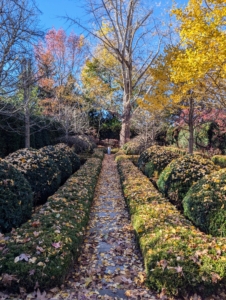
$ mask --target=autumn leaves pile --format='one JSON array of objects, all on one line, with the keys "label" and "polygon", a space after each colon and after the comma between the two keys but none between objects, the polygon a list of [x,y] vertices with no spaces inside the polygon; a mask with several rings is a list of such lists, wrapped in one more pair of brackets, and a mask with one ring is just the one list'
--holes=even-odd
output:
[{"label": "autumn leaves pile", "polygon": [[[102,152],[95,151],[91,158],[60,187],[55,194],[48,198],[47,202],[33,213],[30,220],[8,234],[4,235],[0,233],[0,249],[1,253],[0,264],[0,275],[1,273],[0,287],[7,287],[12,291],[22,287],[28,291],[33,289],[39,285],[42,289],[52,287],[63,282],[73,260],[77,257],[89,215],[89,211],[102,161],[103,156]],[[23,156],[25,165],[29,165],[34,168],[40,167],[36,157],[36,165],[30,157]],[[24,178],[23,189],[29,188],[28,181],[32,179],[31,173],[24,171],[24,175],[29,174],[27,181]],[[46,158],[42,153],[42,158],[39,157],[40,163],[45,163]],[[52,181],[49,177],[49,180],[45,179],[47,186],[51,186]],[[45,189],[40,178],[40,192]],[[21,151],[17,159],[18,166],[23,167],[18,162],[21,158]],[[9,170],[14,169],[12,165],[5,163]],[[58,171],[54,176],[59,179],[60,184],[59,167]],[[19,199],[18,207],[22,205],[23,198]],[[4,178],[0,184],[12,184],[7,181],[4,183]],[[26,150],[31,157],[32,150]],[[74,158],[79,168],[79,160]],[[64,153],[68,153],[69,149],[64,149]],[[39,156],[36,150],[33,155]],[[32,191],[37,195],[37,189]],[[57,146],[58,152],[61,146]],[[20,191],[17,185],[19,195]],[[76,168],[75,164],[72,169]],[[15,193],[14,197],[18,198]],[[42,176],[46,176],[44,172]],[[61,157],[63,163],[64,159]]]},{"label": "autumn leaves pile", "polygon": [[[147,274],[147,280],[149,287],[168,294],[179,295],[185,295],[197,293],[205,296],[214,293],[226,284],[226,249],[225,212],[224,208],[226,195],[226,173],[225,169],[220,170],[209,160],[197,155],[186,155],[172,160],[160,174],[156,172],[156,177],[150,179],[158,186],[157,190],[147,177],[140,172],[129,159],[119,160],[118,165],[124,193],[131,215],[132,222],[137,235],[145,263]],[[159,166],[166,160],[160,154],[158,161],[154,154],[157,150],[156,145],[153,149],[148,150],[155,158],[153,162],[154,172],[159,170]],[[213,236],[201,232],[198,227],[209,234],[209,228],[203,228],[211,219],[213,215],[215,222]],[[183,213],[195,223],[196,227],[185,217]],[[144,152],[143,158],[149,154]],[[162,151],[168,150],[162,147]],[[196,218],[199,214],[200,218]]]}]

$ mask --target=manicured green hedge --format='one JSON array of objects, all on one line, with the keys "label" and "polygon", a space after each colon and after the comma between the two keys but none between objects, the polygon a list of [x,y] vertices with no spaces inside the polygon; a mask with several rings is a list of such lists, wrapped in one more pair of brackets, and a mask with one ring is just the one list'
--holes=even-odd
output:
[{"label": "manicured green hedge", "polygon": [[143,152],[140,157],[138,163],[140,168],[144,173],[146,176],[150,178],[154,176],[155,177],[159,177],[160,174],[165,167],[174,159],[178,158],[179,154],[175,152],[168,150],[168,148],[159,146],[152,146]]},{"label": "manicured green hedge", "polygon": [[72,166],[72,174],[80,168],[80,160],[78,156],[73,149],[74,148],[71,148],[65,144],[63,143],[61,143],[54,146],[56,150],[62,151],[67,155],[71,162]]},{"label": "manicured green hedge", "polygon": [[215,166],[211,160],[205,159],[198,155],[191,155],[189,154],[174,160],[169,164],[167,166],[161,173],[157,183],[159,189],[165,196],[170,198],[175,205],[181,210],[181,203],[186,194],[191,186],[205,175],[209,174],[215,170],[217,170],[217,166]]},{"label": "manicured green hedge", "polygon": [[123,145],[123,149],[127,155],[139,155],[147,148],[151,146],[153,142],[150,140],[146,141],[146,139],[145,137],[141,135],[142,136],[137,136],[134,138],[130,140],[130,141]]},{"label": "manicured green hedge", "polygon": [[44,203],[50,195],[52,195],[58,188],[60,184],[61,180],[61,174],[57,166],[54,161],[50,159],[48,155],[44,155],[40,151],[32,149],[23,149],[15,151],[6,157],[5,156],[5,160],[10,163],[20,171],[25,177],[31,186],[32,190],[34,194],[34,204]]},{"label": "manicured green hedge", "polygon": [[226,168],[226,156],[224,155],[216,155],[211,158],[211,159],[213,162],[215,164],[221,167],[222,168]]},{"label": "manicured green hedge", "polygon": [[200,180],[196,184],[190,188],[186,196],[183,200],[182,204],[184,209],[184,214],[199,228],[203,231],[210,234],[214,236],[226,236],[226,173],[226,169],[222,169],[218,171],[205,176]]},{"label": "manicured green hedge", "polygon": [[0,160],[0,232],[9,232],[11,229],[19,226],[30,218],[32,213],[33,201],[33,194],[30,185],[23,175],[15,168],[12,165],[1,159]]},{"label": "manicured green hedge", "polygon": [[167,294],[183,296],[189,293],[193,294],[196,293],[205,296],[214,292],[220,287],[224,288],[226,283],[226,238],[214,238],[199,231],[168,201],[157,191],[149,180],[127,159],[119,161],[118,165],[123,189],[126,200],[130,210],[132,223],[137,235],[139,243],[144,259],[147,276],[147,283],[149,287],[158,291],[164,289]]},{"label": "manicured green hedge", "polygon": [[72,164],[70,159],[69,158],[67,153],[58,147],[56,146],[46,146],[42,148],[38,151],[44,156],[46,156],[53,160],[57,166],[60,171],[61,175],[61,184],[63,184],[69,177],[72,173]]},{"label": "manicured green hedge", "polygon": [[101,167],[102,158],[93,157],[87,160],[87,162],[75,173],[65,183],[53,196],[49,197],[47,202],[37,213],[33,214],[32,219],[13,232],[9,237],[1,237],[1,245],[4,245],[6,250],[0,259],[0,275],[1,273],[0,287],[4,288],[6,284],[4,280],[4,274],[10,275],[12,279],[6,287],[12,291],[17,291],[20,286],[29,291],[33,290],[38,281],[41,291],[62,284],[72,265],[74,260],[78,258],[80,247],[82,243],[85,232],[96,184]]}]

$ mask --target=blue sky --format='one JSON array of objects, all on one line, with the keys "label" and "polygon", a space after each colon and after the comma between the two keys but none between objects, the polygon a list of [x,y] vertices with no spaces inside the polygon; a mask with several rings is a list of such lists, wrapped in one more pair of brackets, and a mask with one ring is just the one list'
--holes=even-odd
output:
[{"label": "blue sky", "polygon": [[[53,27],[57,29],[62,28],[70,32],[72,29],[72,27],[69,28],[69,24],[64,20],[57,17],[69,15],[71,17],[80,19],[84,23],[88,20],[88,16],[87,16],[84,8],[85,0],[35,0],[38,7],[42,12],[40,19],[41,25],[43,29],[49,29]],[[156,2],[158,6],[158,10],[160,13],[162,5],[168,3],[168,8],[172,2],[171,0],[167,1],[160,1],[160,0]],[[186,4],[189,0],[175,0],[180,5]],[[73,27],[73,30],[78,34],[82,32],[77,27]]]}]

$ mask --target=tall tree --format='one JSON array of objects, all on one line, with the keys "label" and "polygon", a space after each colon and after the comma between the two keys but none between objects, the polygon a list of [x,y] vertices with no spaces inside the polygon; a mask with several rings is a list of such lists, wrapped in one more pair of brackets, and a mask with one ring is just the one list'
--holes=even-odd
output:
[{"label": "tall tree", "polygon": [[120,136],[120,144],[122,145],[130,139],[130,123],[132,108],[138,96],[143,92],[147,78],[149,77],[147,71],[154,61],[159,51],[161,38],[159,40],[156,34],[158,31],[152,16],[153,10],[150,6],[150,2],[146,0],[146,6],[144,1],[138,0],[87,0],[87,5],[95,23],[95,29],[90,29],[76,20],[70,19],[72,22],[77,24],[90,33],[93,37],[97,38],[103,47],[117,60],[120,65],[123,90],[123,95],[122,126]]},{"label": "tall tree", "polygon": [[20,69],[21,57],[23,57],[29,52],[31,52],[31,45],[40,37],[44,34],[38,29],[38,16],[40,12],[37,8],[33,0],[0,0],[0,88],[1,86],[0,94],[3,95],[14,92],[17,88],[18,76]]},{"label": "tall tree", "polygon": [[[35,51],[37,63],[39,71],[39,75],[41,78],[39,84],[44,93],[44,98],[52,98],[51,101],[58,105],[64,102],[65,95],[66,93],[68,97],[68,87],[69,81],[74,80],[73,84],[75,84],[77,79],[80,68],[84,60],[84,40],[83,36],[78,36],[72,32],[67,36],[66,32],[62,29],[57,30],[53,28],[47,32],[44,41],[40,41],[38,45],[35,47]],[[43,74],[47,74],[44,77]]]}]

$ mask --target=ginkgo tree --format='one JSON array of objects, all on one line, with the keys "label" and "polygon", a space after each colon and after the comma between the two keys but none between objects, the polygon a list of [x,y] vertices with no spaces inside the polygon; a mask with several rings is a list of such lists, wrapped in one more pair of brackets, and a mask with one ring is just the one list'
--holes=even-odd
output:
[{"label": "ginkgo tree", "polygon": [[175,83],[183,81],[183,87],[182,92],[187,93],[188,90],[192,90],[196,85],[201,83],[209,92],[216,99],[225,105],[226,55],[226,34],[225,27],[226,23],[225,19],[226,15],[226,4],[225,0],[190,0],[186,8],[184,9],[173,9],[172,13],[175,15],[179,22],[179,33],[181,41],[181,45],[183,49],[172,64],[171,77]]},{"label": "ginkgo tree", "polygon": [[153,63],[159,52],[162,39],[162,36],[159,37],[159,33],[156,22],[153,17],[153,9],[150,4],[150,1],[132,0],[87,0],[87,7],[93,19],[94,28],[91,28],[72,18],[68,18],[75,24],[77,24],[98,40],[102,47],[116,60],[120,67],[120,74],[122,85],[122,105],[120,143],[122,145],[128,141],[130,137],[130,123],[133,107],[136,102],[137,98],[143,92],[148,76],[149,78],[148,69]]}]

